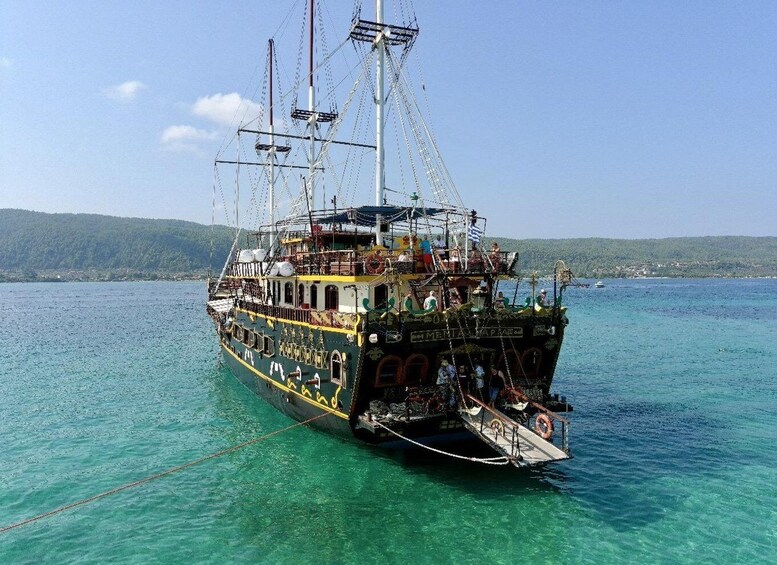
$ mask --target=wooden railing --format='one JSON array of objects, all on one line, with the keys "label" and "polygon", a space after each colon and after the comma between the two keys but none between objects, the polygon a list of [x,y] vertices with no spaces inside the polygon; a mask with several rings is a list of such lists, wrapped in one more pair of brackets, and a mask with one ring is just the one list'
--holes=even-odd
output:
[{"label": "wooden railing", "polygon": [[[547,415],[553,420],[561,423],[561,449],[566,452],[569,452],[568,438],[570,421],[546,408],[540,404],[527,399],[528,404]],[[478,399],[469,394],[465,394],[465,398],[476,405],[481,407],[495,418],[502,422],[506,433],[508,428],[512,430],[514,442],[517,446],[517,439],[514,428],[518,423],[500,412],[493,409]],[[481,417],[481,434],[483,430],[483,417]],[[536,430],[527,425],[526,428],[536,432]],[[520,451],[519,445],[517,450]]]},{"label": "wooden railing", "polygon": [[[379,274],[388,269],[404,274],[427,273],[422,254],[411,250],[400,251],[394,250],[373,251],[339,250],[337,251],[302,252],[287,256],[281,256],[276,260],[292,263],[298,275],[329,275],[352,276]],[[456,255],[454,250],[434,250],[433,269],[448,274],[482,274],[487,272],[507,274],[510,266],[511,254],[507,252],[471,253],[467,260]],[[256,277],[269,274],[261,269],[260,263],[232,263],[227,274],[234,277]]]},{"label": "wooden railing", "polygon": [[359,318],[357,314],[334,311],[326,311],[261,304],[246,300],[238,299],[237,304],[238,308],[248,312],[269,317],[320,326],[338,328],[353,329],[358,322]]}]

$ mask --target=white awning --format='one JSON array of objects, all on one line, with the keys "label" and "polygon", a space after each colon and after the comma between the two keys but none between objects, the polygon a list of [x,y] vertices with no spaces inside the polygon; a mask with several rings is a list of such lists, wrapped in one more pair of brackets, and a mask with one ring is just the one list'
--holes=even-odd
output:
[{"label": "white awning", "polygon": [[208,306],[220,314],[224,314],[228,312],[232,308],[233,304],[233,299],[229,298],[223,299],[213,300],[208,302]]}]

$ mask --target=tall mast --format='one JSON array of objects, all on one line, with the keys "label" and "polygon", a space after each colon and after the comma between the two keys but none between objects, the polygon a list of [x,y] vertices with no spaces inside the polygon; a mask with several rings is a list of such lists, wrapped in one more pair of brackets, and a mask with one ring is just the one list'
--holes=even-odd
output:
[{"label": "tall mast", "polygon": [[[283,145],[276,145],[275,140],[274,113],[274,39],[268,40],[268,57],[267,66],[269,77],[269,94],[267,104],[269,108],[269,126],[268,130],[269,138],[269,143],[265,143],[258,136],[255,146],[257,154],[261,155],[265,152],[270,174],[268,196],[270,211],[270,252],[276,245],[275,239],[276,235],[275,183],[276,181],[276,160],[279,154],[285,154],[289,152],[291,147]],[[258,132],[256,133],[262,134],[265,132]]]},{"label": "tall mast", "polygon": [[310,0],[310,18],[309,41],[309,74],[308,97],[308,109],[310,113],[309,121],[310,135],[309,162],[309,174],[308,181],[309,185],[308,204],[311,209],[315,209],[315,193],[314,174],[315,152],[315,133],[317,117],[315,111],[314,70],[314,0]]},{"label": "tall mast", "polygon": [[269,155],[270,167],[269,199],[270,213],[270,239],[271,251],[275,244],[275,202],[274,198],[275,184],[275,146],[274,131],[273,108],[273,53],[274,41],[270,38],[268,47],[269,53],[269,124],[270,144],[272,148]]},{"label": "tall mast", "polygon": [[[385,59],[387,46],[401,46],[406,50],[410,48],[418,33],[418,27],[401,26],[384,23],[383,0],[376,0],[376,14],[375,21],[371,21],[359,19],[353,22],[350,33],[350,38],[355,41],[368,42],[373,46],[376,54],[376,92],[375,96],[376,116],[376,162],[375,185],[375,206],[383,206],[385,186],[385,147],[384,143],[385,91],[384,87],[385,65]],[[383,245],[383,236],[381,230],[382,218],[381,214],[376,214],[376,244]]]},{"label": "tall mast", "polygon": [[[384,31],[382,30],[377,33],[375,48],[376,48],[376,156],[375,197],[375,206],[382,206],[384,198],[385,170],[384,127],[384,76],[385,52]],[[383,238],[381,229],[382,215],[376,214],[376,245],[383,245]],[[376,22],[380,27],[383,23],[383,0],[376,0]]]},{"label": "tall mast", "polygon": [[319,123],[332,123],[338,116],[335,112],[321,112],[316,110],[314,86],[314,8],[315,0],[310,0],[309,45],[309,69],[308,92],[308,109],[304,110],[296,107],[291,112],[291,118],[308,123],[309,131],[308,177],[306,181],[306,195],[308,204],[311,208],[315,207],[314,175],[316,158],[315,134]]}]

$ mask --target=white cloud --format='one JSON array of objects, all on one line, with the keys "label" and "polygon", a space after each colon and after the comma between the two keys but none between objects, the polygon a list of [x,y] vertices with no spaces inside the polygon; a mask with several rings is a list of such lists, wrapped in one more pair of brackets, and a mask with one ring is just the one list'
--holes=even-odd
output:
[{"label": "white cloud", "polygon": [[161,139],[164,148],[179,151],[197,151],[199,142],[214,140],[219,136],[219,132],[198,129],[192,126],[184,125],[177,125],[166,128],[162,134]]},{"label": "white cloud", "polygon": [[241,122],[247,119],[251,120],[256,118],[259,114],[262,108],[260,104],[255,103],[247,99],[243,99],[238,93],[223,94],[219,93],[211,96],[202,97],[197,100],[192,107],[192,112],[196,115],[210,120],[216,123],[226,125],[232,125],[236,119]]},{"label": "white cloud", "polygon": [[121,84],[104,89],[103,94],[110,99],[119,102],[126,103],[133,102],[137,97],[140,92],[146,88],[146,85],[139,81],[128,81]]},{"label": "white cloud", "polygon": [[10,68],[14,65],[13,64],[12,60],[6,57],[0,57],[0,69],[6,69]]}]

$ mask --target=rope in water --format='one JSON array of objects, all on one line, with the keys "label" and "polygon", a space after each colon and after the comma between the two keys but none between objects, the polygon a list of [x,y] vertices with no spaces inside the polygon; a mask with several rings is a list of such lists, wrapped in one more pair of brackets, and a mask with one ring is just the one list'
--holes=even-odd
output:
[{"label": "rope in water", "polygon": [[374,419],[373,423],[386,430],[398,437],[412,444],[439,454],[459,459],[486,464],[495,465],[505,465],[509,463],[509,459],[505,456],[489,458],[479,458],[464,456],[444,451],[422,444],[404,436],[375,420]]},{"label": "rope in water", "polygon": [[0,528],[0,534],[71,509],[80,506],[93,502],[100,499],[150,482],[204,462],[213,459],[223,456],[238,450],[258,443],[278,434],[309,423],[329,415],[329,413],[325,413],[272,432],[237,445],[170,469],[145,478],[110,490],[55,509],[10,525]]}]

